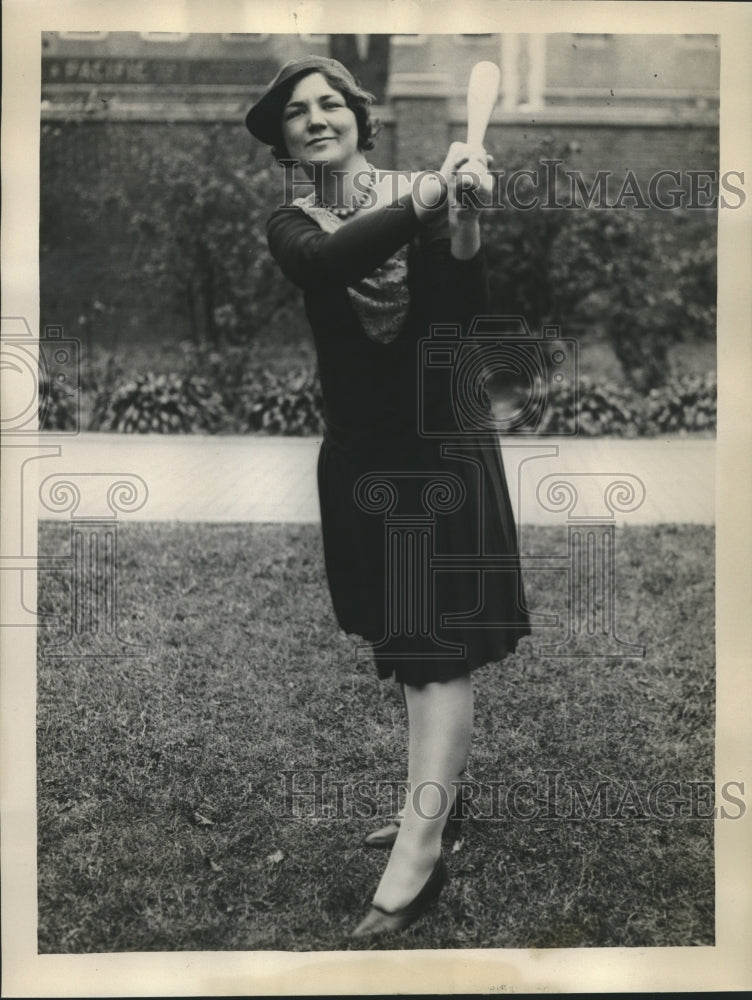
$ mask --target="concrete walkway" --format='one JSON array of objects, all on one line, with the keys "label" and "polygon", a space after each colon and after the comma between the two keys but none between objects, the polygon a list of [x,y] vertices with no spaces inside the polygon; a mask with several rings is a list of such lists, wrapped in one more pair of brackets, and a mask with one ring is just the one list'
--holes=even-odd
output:
[{"label": "concrete walkway", "polygon": [[[41,483],[69,479],[82,482],[88,478],[104,486],[111,475],[141,477],[143,500],[133,512],[117,513],[122,521],[292,522],[317,523],[319,516],[315,469],[321,439],[252,436],[136,435],[86,433],[78,436],[42,435],[44,445],[59,445],[59,453],[35,462]],[[616,523],[645,524],[669,522],[710,524],[714,522],[715,440],[711,438],[605,439],[529,438],[502,439],[502,452],[517,522],[533,524],[563,524],[570,518],[612,518]],[[40,504],[39,518],[69,520],[70,510],[51,510]],[[83,502],[76,515],[90,516]]]}]

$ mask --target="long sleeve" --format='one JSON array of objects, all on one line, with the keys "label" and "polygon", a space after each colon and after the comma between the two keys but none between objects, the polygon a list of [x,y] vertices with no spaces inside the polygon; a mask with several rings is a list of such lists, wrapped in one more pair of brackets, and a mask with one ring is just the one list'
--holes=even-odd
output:
[{"label": "long sleeve", "polygon": [[287,277],[302,288],[321,284],[351,285],[374,271],[415,235],[419,227],[410,194],[406,194],[388,206],[359,216],[333,233],[325,233],[301,211],[294,207],[279,208],[271,217],[267,225],[267,237],[271,253]]},{"label": "long sleeve", "polygon": [[458,323],[466,328],[474,317],[489,312],[487,264],[483,245],[474,257],[468,260],[460,260],[452,257],[448,223],[444,214],[421,233],[420,258],[420,274],[425,292],[427,319],[433,323]]}]

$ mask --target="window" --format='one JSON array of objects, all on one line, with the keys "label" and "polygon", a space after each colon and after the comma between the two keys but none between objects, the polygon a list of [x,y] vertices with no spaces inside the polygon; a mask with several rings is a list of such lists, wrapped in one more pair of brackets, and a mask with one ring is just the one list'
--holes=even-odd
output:
[{"label": "window", "polygon": [[676,36],[679,45],[685,48],[711,50],[717,49],[719,40],[717,35],[693,34],[680,34]]},{"label": "window", "polygon": [[140,37],[145,40],[151,42],[174,43],[183,41],[189,37],[188,33],[166,32],[140,32]]},{"label": "window", "polygon": [[269,38],[269,33],[222,33],[221,37],[224,42],[233,43],[259,43],[264,41]]},{"label": "window", "polygon": [[576,45],[581,47],[602,48],[611,42],[613,34],[583,33],[573,33],[572,36]]},{"label": "window", "polygon": [[58,33],[61,39],[72,40],[92,41],[104,39],[109,33],[106,31],[95,31],[91,32],[79,31],[62,31]]}]

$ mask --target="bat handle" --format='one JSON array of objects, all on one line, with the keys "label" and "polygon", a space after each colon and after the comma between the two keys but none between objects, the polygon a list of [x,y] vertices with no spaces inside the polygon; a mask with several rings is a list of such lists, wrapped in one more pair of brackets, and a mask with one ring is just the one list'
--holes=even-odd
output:
[{"label": "bat handle", "polygon": [[469,123],[466,140],[466,144],[473,149],[483,147],[487,125],[487,123],[475,121]]}]

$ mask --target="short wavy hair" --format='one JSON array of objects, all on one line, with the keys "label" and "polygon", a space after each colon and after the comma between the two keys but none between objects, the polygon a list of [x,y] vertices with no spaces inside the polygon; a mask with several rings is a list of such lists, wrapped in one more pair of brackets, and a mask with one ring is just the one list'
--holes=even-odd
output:
[{"label": "short wavy hair", "polygon": [[[296,76],[282,86],[280,106],[284,108],[297,84],[305,77],[317,72],[324,76],[330,86],[342,95],[347,106],[355,115],[358,131],[358,146],[361,151],[374,149],[374,139],[381,127],[380,122],[371,115],[370,107],[375,101],[375,95],[357,85],[355,89],[345,77],[332,70],[311,69],[307,72]],[[282,134],[282,123],[280,119],[277,126],[275,140],[270,151],[278,164],[290,159]]]}]

